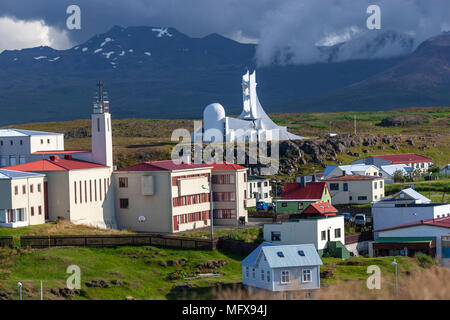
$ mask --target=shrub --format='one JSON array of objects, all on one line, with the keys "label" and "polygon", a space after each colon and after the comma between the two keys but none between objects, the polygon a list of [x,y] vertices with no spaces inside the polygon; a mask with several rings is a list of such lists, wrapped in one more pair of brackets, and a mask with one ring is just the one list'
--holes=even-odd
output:
[{"label": "shrub", "polygon": [[420,252],[416,254],[415,257],[417,259],[419,266],[421,266],[423,268],[427,268],[431,267],[434,263],[434,262],[433,258],[423,253],[420,253]]}]

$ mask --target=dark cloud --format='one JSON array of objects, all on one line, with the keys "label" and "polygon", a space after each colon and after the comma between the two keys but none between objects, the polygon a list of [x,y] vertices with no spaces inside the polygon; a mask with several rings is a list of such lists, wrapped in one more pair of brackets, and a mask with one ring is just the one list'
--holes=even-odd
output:
[{"label": "dark cloud", "polygon": [[[82,30],[67,32],[73,43],[79,43],[98,33],[106,31],[114,25],[128,26],[141,25],[173,27],[191,36],[202,36],[215,32],[228,36],[259,39],[257,57],[260,64],[275,62],[310,63],[327,59],[328,55],[319,50],[316,44],[327,41],[345,40],[349,42],[334,53],[335,60],[365,57],[374,58],[402,54],[413,49],[419,42],[450,27],[450,0],[381,0],[220,0],[54,0],[1,0],[0,5],[0,15],[6,15],[25,20],[43,19],[47,25],[65,30],[67,16],[66,9],[71,4],[79,4],[82,14]],[[382,21],[382,29],[375,31],[366,30],[366,8],[371,4],[377,4],[381,7]],[[387,42],[382,40],[386,31],[389,35]],[[381,46],[375,46],[376,41],[380,41]],[[368,46],[373,48],[364,51]]]}]

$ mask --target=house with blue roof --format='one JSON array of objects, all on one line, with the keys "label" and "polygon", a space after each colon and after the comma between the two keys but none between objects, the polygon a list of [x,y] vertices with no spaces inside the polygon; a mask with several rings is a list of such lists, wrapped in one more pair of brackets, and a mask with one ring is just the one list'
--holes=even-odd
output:
[{"label": "house with blue roof", "polygon": [[44,181],[45,175],[40,173],[25,172],[0,169],[0,227],[4,227],[13,228],[41,224],[45,223],[45,202]]},{"label": "house with blue roof", "polygon": [[291,291],[304,291],[311,292],[320,288],[320,266],[323,264],[313,244],[283,245],[277,245],[272,243],[264,242],[253,251],[241,262],[242,268],[242,281],[245,286],[250,289],[261,289],[274,292]]}]

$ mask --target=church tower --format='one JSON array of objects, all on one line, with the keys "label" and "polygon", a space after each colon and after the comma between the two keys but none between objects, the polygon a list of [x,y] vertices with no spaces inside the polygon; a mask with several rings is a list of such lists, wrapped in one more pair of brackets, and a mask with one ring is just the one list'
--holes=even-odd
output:
[{"label": "church tower", "polygon": [[113,167],[112,142],[112,137],[111,116],[109,112],[109,102],[107,97],[103,90],[103,85],[100,81],[97,85],[98,87],[98,92],[93,104],[91,128],[92,132],[92,160],[93,162],[107,166],[111,168]]}]

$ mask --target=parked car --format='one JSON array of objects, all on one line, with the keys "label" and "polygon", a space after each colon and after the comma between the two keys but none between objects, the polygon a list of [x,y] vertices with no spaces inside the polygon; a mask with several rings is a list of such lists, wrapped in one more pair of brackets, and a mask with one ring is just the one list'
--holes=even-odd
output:
[{"label": "parked car", "polygon": [[372,216],[366,216],[366,215],[362,213],[359,213],[355,215],[354,219],[354,223],[359,226],[367,226],[371,225],[373,221],[372,220]]},{"label": "parked car", "polygon": [[267,204],[263,201],[258,201],[256,204],[256,208],[257,210],[261,210],[268,211],[269,208]]},{"label": "parked car", "polygon": [[344,212],[346,213],[342,213],[342,214],[344,217],[344,221],[347,222],[353,222],[354,220],[350,213]]}]

